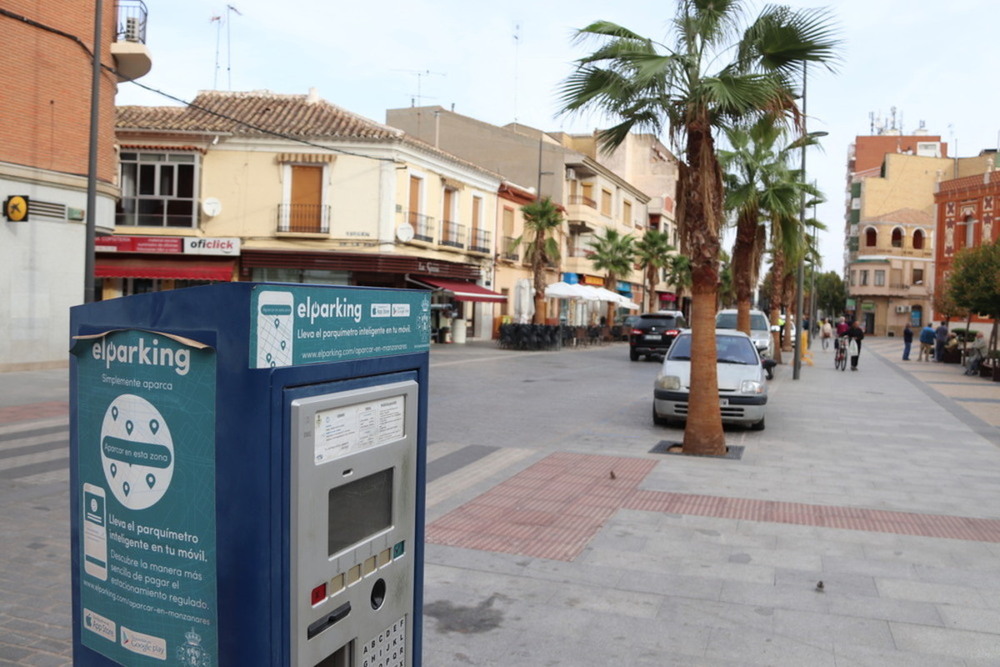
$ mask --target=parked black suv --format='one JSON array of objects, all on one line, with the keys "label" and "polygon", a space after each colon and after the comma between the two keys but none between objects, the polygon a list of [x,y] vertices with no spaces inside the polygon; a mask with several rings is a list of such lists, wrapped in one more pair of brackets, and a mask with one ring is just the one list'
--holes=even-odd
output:
[{"label": "parked black suv", "polygon": [[631,361],[637,361],[642,354],[648,357],[655,355],[662,355],[666,353],[674,339],[682,329],[688,328],[688,324],[680,312],[654,312],[640,315],[630,330],[628,335],[630,357]]}]

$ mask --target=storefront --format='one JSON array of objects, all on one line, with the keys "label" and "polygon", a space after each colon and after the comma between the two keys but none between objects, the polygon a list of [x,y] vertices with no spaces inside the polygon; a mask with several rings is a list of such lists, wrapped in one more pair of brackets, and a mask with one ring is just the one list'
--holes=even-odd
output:
[{"label": "storefront", "polygon": [[464,343],[469,333],[470,326],[473,333],[481,330],[479,313],[475,307],[466,307],[466,304],[485,303],[489,304],[506,303],[508,297],[471,282],[418,276],[410,276],[407,280],[415,286],[432,290],[432,311],[433,315],[432,328],[438,332],[437,342],[448,342],[448,334],[455,343]]},{"label": "storefront", "polygon": [[107,299],[142,293],[162,291],[217,282],[232,282],[235,278],[241,243],[239,238],[113,235],[95,238],[95,278],[98,282],[100,299]]}]

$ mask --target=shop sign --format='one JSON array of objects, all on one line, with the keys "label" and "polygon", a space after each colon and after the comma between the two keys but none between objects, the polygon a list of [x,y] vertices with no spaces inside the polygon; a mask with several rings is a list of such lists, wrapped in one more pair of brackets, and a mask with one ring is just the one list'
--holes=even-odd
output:
[{"label": "shop sign", "polygon": [[584,284],[588,285],[603,286],[605,281],[602,277],[588,275],[584,275],[583,280]]},{"label": "shop sign", "polygon": [[218,664],[218,627],[216,539],[215,451],[216,355],[213,349],[187,339],[149,331],[121,330],[78,339],[72,351],[77,358],[78,436],[77,486],[71,491],[80,497],[81,529],[79,568],[82,643],[118,664]]},{"label": "shop sign", "polygon": [[103,252],[161,254],[182,254],[236,256],[240,254],[240,239],[233,237],[191,237],[169,236],[135,236],[114,235],[95,238],[96,251]]},{"label": "shop sign", "polygon": [[251,299],[250,368],[278,367],[406,354],[430,349],[430,294],[421,290],[380,290],[344,289],[267,285],[254,286]]}]

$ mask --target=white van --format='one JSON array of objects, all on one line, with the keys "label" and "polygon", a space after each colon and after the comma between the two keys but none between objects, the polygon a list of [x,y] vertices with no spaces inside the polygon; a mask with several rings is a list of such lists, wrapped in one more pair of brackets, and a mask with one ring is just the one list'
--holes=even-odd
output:
[{"label": "white van", "polygon": [[[750,322],[751,328],[750,335],[760,355],[765,358],[773,358],[773,336],[768,318],[762,311],[750,309]],[[737,329],[737,309],[723,309],[716,315],[716,329]]]}]

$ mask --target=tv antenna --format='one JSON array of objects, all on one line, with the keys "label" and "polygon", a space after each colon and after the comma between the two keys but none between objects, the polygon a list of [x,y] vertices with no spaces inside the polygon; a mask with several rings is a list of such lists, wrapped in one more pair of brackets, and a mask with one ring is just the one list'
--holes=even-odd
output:
[{"label": "tv antenna", "polygon": [[[411,95],[411,108],[419,105],[425,97],[422,94],[422,81],[423,77],[434,75],[439,76],[446,76],[446,73],[434,72],[428,69],[424,70],[417,70],[397,69],[396,71],[415,75],[417,79],[417,92],[415,95]],[[425,98],[429,100],[434,98]]]},{"label": "tv antenna", "polygon": [[215,66],[213,81],[213,89],[218,90],[218,77],[220,66],[220,53],[221,31],[223,23],[225,23],[227,40],[227,81],[228,89],[232,90],[231,75],[231,15],[234,13],[242,17],[242,13],[237,8],[232,5],[227,5],[226,10],[225,19],[220,15],[213,15],[209,21],[216,23],[216,43]]}]

